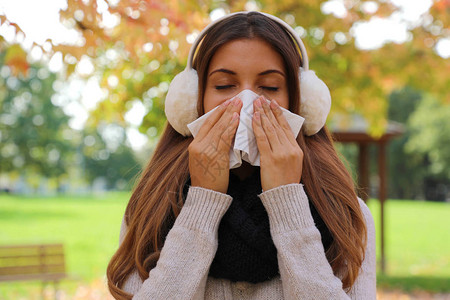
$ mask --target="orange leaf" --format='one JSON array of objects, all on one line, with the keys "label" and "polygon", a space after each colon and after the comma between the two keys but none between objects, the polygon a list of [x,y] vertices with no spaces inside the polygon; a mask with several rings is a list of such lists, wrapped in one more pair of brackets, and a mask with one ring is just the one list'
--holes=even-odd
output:
[{"label": "orange leaf", "polygon": [[20,45],[16,44],[15,44],[11,46],[6,50],[5,60],[4,58],[4,60],[5,64],[9,66],[14,76],[18,76],[20,74],[24,75],[22,76],[27,76],[28,72],[29,66],[27,59],[27,53],[22,49]]}]

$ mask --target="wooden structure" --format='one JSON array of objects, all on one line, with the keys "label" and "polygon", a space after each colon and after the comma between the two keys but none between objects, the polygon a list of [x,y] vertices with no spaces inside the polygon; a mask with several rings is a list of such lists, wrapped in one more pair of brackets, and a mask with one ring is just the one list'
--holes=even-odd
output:
[{"label": "wooden structure", "polygon": [[46,282],[53,281],[55,289],[55,298],[57,298],[57,285],[60,279],[66,278],[64,253],[62,244],[43,244],[39,245],[22,245],[0,246],[0,282],[5,281],[39,280],[43,282],[42,293],[44,292],[44,286]]},{"label": "wooden structure", "polygon": [[364,201],[368,200],[370,183],[369,174],[369,146],[373,144],[378,148],[378,156],[377,160],[379,181],[378,192],[378,196],[380,203],[381,261],[381,272],[385,273],[386,264],[385,253],[385,229],[384,206],[387,196],[387,172],[386,165],[387,161],[386,148],[391,139],[403,134],[404,130],[402,125],[396,122],[389,122],[384,134],[377,138],[375,138],[368,134],[368,129],[367,124],[363,118],[356,115],[347,118],[338,116],[331,122],[330,129],[336,142],[345,143],[353,143],[357,144],[359,149],[358,162],[358,185],[360,189],[360,196]]}]

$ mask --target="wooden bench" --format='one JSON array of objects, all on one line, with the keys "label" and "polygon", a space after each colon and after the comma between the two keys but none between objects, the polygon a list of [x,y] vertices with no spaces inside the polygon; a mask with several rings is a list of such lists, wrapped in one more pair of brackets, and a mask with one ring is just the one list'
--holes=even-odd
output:
[{"label": "wooden bench", "polygon": [[39,280],[43,282],[42,291],[42,295],[44,299],[44,287],[46,282],[53,281],[55,290],[55,298],[57,298],[57,286],[59,281],[67,276],[65,270],[64,248],[62,244],[39,244],[35,245],[16,245],[0,246],[0,282],[7,281]]}]

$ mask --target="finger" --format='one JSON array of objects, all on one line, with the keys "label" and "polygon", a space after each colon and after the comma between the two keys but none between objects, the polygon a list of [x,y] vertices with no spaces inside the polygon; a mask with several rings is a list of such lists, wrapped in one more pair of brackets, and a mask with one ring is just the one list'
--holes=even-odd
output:
[{"label": "finger", "polygon": [[221,139],[224,138],[223,135],[226,131],[229,126],[230,122],[232,119],[234,112],[239,112],[242,104],[242,101],[238,98],[236,98],[234,102],[233,100],[228,106],[226,110],[219,120],[213,127],[208,134],[210,137],[211,142],[215,145],[219,145]]},{"label": "finger", "polygon": [[286,136],[288,141],[293,145],[298,145],[298,144],[290,126],[285,117],[282,110],[276,100],[272,100],[270,104],[270,107],[276,118],[279,124],[283,130]]},{"label": "finger", "polygon": [[276,147],[277,147],[276,144],[280,144],[280,142],[277,135],[274,127],[271,123],[266,114],[264,110],[263,105],[260,100],[261,99],[257,99],[256,101],[255,99],[256,105],[256,109],[260,114],[260,120],[261,126],[264,131],[265,135],[266,135],[272,150]]},{"label": "finger", "polygon": [[202,140],[208,133],[218,121],[226,110],[228,105],[229,107],[230,101],[228,100],[221,104],[220,104],[218,108],[214,111],[211,114],[205,121],[199,130],[196,137],[198,140]]},{"label": "finger", "polygon": [[275,117],[270,108],[269,103],[271,103],[271,101],[269,102],[270,101],[262,97],[261,101],[264,112],[268,118],[271,122],[272,124],[276,124],[277,122],[276,118]]},{"label": "finger", "polygon": [[268,102],[269,101],[265,99],[264,98],[262,102],[263,104],[263,109],[265,114],[273,127],[278,138],[278,140],[282,145],[290,143],[283,129],[279,123],[272,110],[269,104],[273,102],[272,101]]},{"label": "finger", "polygon": [[[237,112],[233,112],[232,118],[228,125],[223,128],[222,136],[216,139],[211,137],[215,136],[212,129],[205,138],[205,139],[199,142],[201,146],[199,147],[204,150],[202,150],[202,155],[205,155],[205,160],[208,161],[208,165],[217,165],[217,167],[225,166],[225,163],[229,161],[229,156],[228,152],[231,147],[231,141],[234,136],[236,132],[237,126],[239,123],[239,115]],[[223,123],[224,117],[226,112],[225,111],[220,120],[214,126],[217,130],[219,122]],[[231,103],[227,108],[228,111],[228,107],[232,105]],[[205,175],[207,170],[205,168]]]},{"label": "finger", "polygon": [[220,151],[225,152],[229,150],[230,149],[238,127],[239,121],[239,115],[237,112],[233,112],[232,118],[227,127],[225,131],[222,135],[220,139],[219,144],[218,146]]},{"label": "finger", "polygon": [[253,131],[256,139],[257,145],[258,148],[261,155],[261,157],[271,153],[271,151],[270,144],[264,131],[261,124],[261,118],[260,113],[259,111],[255,111],[253,115],[252,122]]}]

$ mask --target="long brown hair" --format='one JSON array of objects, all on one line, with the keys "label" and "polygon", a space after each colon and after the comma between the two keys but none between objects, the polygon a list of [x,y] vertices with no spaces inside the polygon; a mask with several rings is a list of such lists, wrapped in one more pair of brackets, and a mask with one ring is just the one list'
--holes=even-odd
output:
[{"label": "long brown hair", "polygon": [[[152,156],[135,187],[125,212],[125,222],[127,226],[127,233],[108,265],[107,272],[108,284],[111,294],[117,299],[131,299],[132,296],[121,289],[128,276],[136,269],[140,277],[143,281],[149,277],[150,270],[155,267],[167,233],[183,206],[183,187],[189,176],[188,159],[188,146],[194,137],[183,137],[167,123]],[[340,274],[344,288],[350,289],[357,277],[364,257],[366,241],[366,229],[351,177],[335,151],[332,138],[325,126],[314,136],[305,136],[302,131],[296,139],[304,153],[302,181],[309,197],[333,237],[333,241],[326,251],[326,257],[336,275]],[[298,72],[301,60],[295,44],[290,36],[280,25],[261,14],[253,12],[246,14],[238,14],[224,20],[211,27],[201,44],[193,64],[199,76],[199,100],[197,105],[198,115],[204,115],[203,98],[207,71],[211,59],[219,47],[233,40],[245,38],[259,38],[265,40],[283,57],[287,73],[289,93],[289,110],[298,114],[300,99]]]}]

